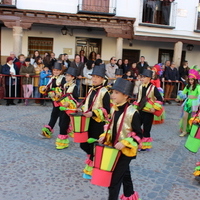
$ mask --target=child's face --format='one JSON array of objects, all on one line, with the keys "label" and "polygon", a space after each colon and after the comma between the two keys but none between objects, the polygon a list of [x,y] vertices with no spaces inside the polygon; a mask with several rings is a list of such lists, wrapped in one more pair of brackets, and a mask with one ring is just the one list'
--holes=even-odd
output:
[{"label": "child's face", "polygon": [[142,76],[141,79],[142,83],[145,84],[149,83],[151,78],[144,76]]},{"label": "child's face", "polygon": [[121,75],[115,75],[116,78],[121,78],[123,76]]},{"label": "child's face", "polygon": [[132,66],[132,68],[136,68],[136,63],[133,63]]},{"label": "child's face", "polygon": [[194,83],[194,79],[193,78],[189,78],[189,82],[192,86]]},{"label": "child's face", "polygon": [[92,75],[92,84],[95,86],[97,86],[103,83],[104,78],[96,75]]},{"label": "child's face", "polygon": [[65,78],[67,82],[72,82],[70,81],[74,80],[74,77],[69,74],[67,74],[66,73]]},{"label": "child's face", "polygon": [[111,96],[111,98],[115,104],[120,104],[126,102],[128,98],[128,96],[116,90],[113,90]]},{"label": "child's face", "polygon": [[46,72],[50,69],[48,67],[44,67],[44,71]]},{"label": "child's face", "polygon": [[131,76],[131,72],[129,70],[126,74],[127,76]]},{"label": "child's face", "polygon": [[55,76],[59,76],[61,72],[61,70],[57,69],[53,69],[53,75]]}]

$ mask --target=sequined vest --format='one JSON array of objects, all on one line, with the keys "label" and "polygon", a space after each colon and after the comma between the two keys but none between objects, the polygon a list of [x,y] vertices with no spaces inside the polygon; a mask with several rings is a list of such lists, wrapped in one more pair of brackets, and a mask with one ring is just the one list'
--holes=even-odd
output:
[{"label": "sequined vest", "polygon": [[[118,141],[120,141],[128,137],[128,134],[133,131],[132,128],[132,120],[133,116],[137,110],[132,106],[134,105],[130,105],[129,107],[128,105],[126,112],[123,123],[122,128],[122,129],[119,136]],[[119,130],[119,127],[123,117],[124,111],[120,116],[117,122],[117,130]],[[114,122],[114,120],[112,120],[110,127],[111,138],[112,138],[112,134],[114,133],[112,133]],[[114,113],[114,109],[112,107],[111,111],[111,115],[112,117]]]},{"label": "sequined vest", "polygon": [[[108,90],[104,87],[102,87],[99,92],[93,105],[91,110],[95,110],[100,108],[103,107],[103,98],[107,91],[108,93]],[[85,103],[83,107],[83,111],[85,112],[88,111],[89,107],[88,107],[90,96],[92,92],[91,90],[93,89],[91,87],[88,93],[90,93],[87,97]],[[95,99],[96,94],[94,97]]]}]

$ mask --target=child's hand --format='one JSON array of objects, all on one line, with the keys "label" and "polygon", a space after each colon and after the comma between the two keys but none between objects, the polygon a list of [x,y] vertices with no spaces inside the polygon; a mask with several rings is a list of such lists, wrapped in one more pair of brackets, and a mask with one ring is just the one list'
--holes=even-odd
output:
[{"label": "child's hand", "polygon": [[88,118],[92,117],[93,113],[90,111],[91,112],[83,113],[84,116]]},{"label": "child's hand", "polygon": [[102,144],[105,138],[105,136],[101,137],[100,137],[98,141],[101,145]]},{"label": "child's hand", "polygon": [[63,107],[66,107],[66,109],[69,105],[69,103],[67,102],[63,102]]},{"label": "child's hand", "polygon": [[154,107],[153,109],[152,107],[150,110],[151,113],[154,113],[155,111]]},{"label": "child's hand", "polygon": [[123,149],[125,146],[125,145],[120,142],[116,143],[116,145],[114,147],[119,150]]},{"label": "child's hand", "polygon": [[55,93],[51,92],[53,93],[50,93],[50,96],[49,94],[50,98],[55,98]]}]

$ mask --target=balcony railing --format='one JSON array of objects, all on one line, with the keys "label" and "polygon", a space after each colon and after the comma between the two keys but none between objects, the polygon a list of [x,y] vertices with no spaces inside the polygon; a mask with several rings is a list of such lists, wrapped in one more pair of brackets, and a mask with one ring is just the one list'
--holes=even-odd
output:
[{"label": "balcony railing", "polygon": [[157,1],[153,1],[141,0],[140,17],[140,25],[155,26],[171,27],[175,27],[176,25],[177,4],[176,2],[172,2],[169,6],[165,6],[162,1],[158,0]]},{"label": "balcony railing", "polygon": [[0,0],[0,7],[16,7],[17,0]]},{"label": "balcony railing", "polygon": [[99,0],[79,0],[78,9],[78,13],[95,14],[105,15],[109,15],[113,16],[116,15],[116,5],[115,0],[105,0],[107,1]]}]

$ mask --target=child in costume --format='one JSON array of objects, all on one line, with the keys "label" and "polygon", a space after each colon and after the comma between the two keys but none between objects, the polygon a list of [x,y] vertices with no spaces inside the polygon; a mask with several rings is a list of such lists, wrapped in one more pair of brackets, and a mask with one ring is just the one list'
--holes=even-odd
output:
[{"label": "child in costume", "polygon": [[152,71],[147,69],[144,69],[142,75],[141,80],[143,84],[139,87],[139,91],[137,101],[134,102],[135,107],[139,110],[141,118],[141,125],[143,125],[143,132],[142,147],[142,151],[150,150],[152,147],[152,139],[150,133],[153,121],[154,115],[158,111],[162,113],[161,111],[163,110],[162,105],[163,98],[161,96],[157,88],[150,82],[152,77]]},{"label": "child in costume", "polygon": [[[189,124],[191,125],[191,129],[190,134],[188,137],[186,141],[185,146],[188,150],[194,153],[197,153],[199,151],[200,147],[200,105],[199,108],[196,114],[189,120]],[[195,181],[196,179],[199,183],[200,181],[200,162],[197,162],[194,171]]]},{"label": "child in costume", "polygon": [[[106,88],[103,84],[105,75],[105,68],[104,64],[99,66],[95,66],[93,69],[92,76],[92,80],[93,86],[89,91],[87,96],[85,100],[85,103],[82,108],[84,113],[85,117],[91,117],[88,130],[88,137],[98,139],[99,137],[103,132],[104,131],[105,119],[106,118],[108,113],[110,113],[110,96],[107,89]],[[80,145],[81,149],[87,153],[86,165],[84,171],[83,178],[90,179],[91,179],[93,161],[93,144],[90,144],[86,142],[87,143],[81,143]]]},{"label": "child in costume", "polygon": [[60,124],[59,122],[60,129],[60,133],[57,138],[56,141],[56,149],[63,149],[68,147],[69,145],[68,133],[72,132],[71,131],[69,127],[70,127],[70,118],[69,116],[70,110],[74,110],[77,108],[78,94],[78,88],[75,83],[74,84],[77,74],[77,69],[69,67],[65,75],[66,81],[65,85],[64,83],[63,96],[60,101],[60,106],[61,104],[60,110],[62,111],[60,115]]},{"label": "child in costume", "polygon": [[105,133],[100,136],[99,143],[103,143],[110,146],[114,147],[119,150],[121,150],[121,154],[112,175],[111,182],[109,188],[109,195],[108,200],[118,200],[121,185],[123,185],[124,194],[119,199],[126,200],[139,200],[138,194],[133,188],[133,184],[131,178],[130,170],[129,165],[132,159],[136,159],[137,152],[138,146],[141,142],[142,134],[140,118],[138,111],[134,107],[134,106],[128,103],[128,98],[132,96],[133,87],[133,83],[129,81],[120,78],[116,80],[116,81],[112,88],[113,92],[111,96],[115,104],[111,110],[111,120],[109,126],[108,124],[108,129]]},{"label": "child in costume", "polygon": [[64,75],[60,75],[62,71],[62,67],[61,63],[56,62],[54,65],[52,73],[53,73],[53,75],[50,80],[46,87],[42,90],[45,90],[46,92],[52,100],[53,106],[49,123],[42,128],[42,132],[38,135],[41,136],[43,138],[51,138],[53,131],[54,126],[57,120],[60,116],[60,112],[61,112],[59,108],[60,105],[58,101],[61,98],[62,94],[62,88],[63,88],[66,81],[65,82],[65,77]]},{"label": "child in costume", "polygon": [[[190,132],[191,127],[188,122],[189,122],[190,118],[195,114],[198,109],[198,108],[200,101],[200,86],[198,83],[199,78],[200,80],[200,76],[197,66],[193,66],[192,69],[189,70],[189,77],[188,75],[189,80],[188,83],[184,89],[182,93],[183,94],[182,97],[185,94],[187,97],[183,103],[182,105],[183,107],[183,116],[180,122],[180,124],[181,134],[178,136],[184,137],[182,136],[188,135],[186,134]],[[180,99],[180,95],[179,93],[179,97]]]},{"label": "child in costume", "polygon": [[[153,73],[152,80],[151,78],[151,82],[156,88],[157,86],[157,88],[160,93],[163,99],[164,93],[164,91],[161,87],[159,75],[160,69],[160,65],[155,65],[152,69]],[[165,111],[163,107],[163,111],[162,115],[158,116],[154,115],[153,125],[154,124],[160,124],[164,123],[165,115]]]}]

